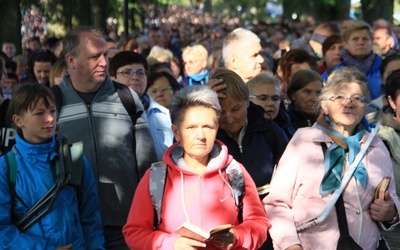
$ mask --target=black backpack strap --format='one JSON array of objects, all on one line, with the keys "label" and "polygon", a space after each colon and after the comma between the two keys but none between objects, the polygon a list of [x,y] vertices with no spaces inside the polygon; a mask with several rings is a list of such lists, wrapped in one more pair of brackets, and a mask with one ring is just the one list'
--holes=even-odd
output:
[{"label": "black backpack strap", "polygon": [[129,87],[123,84],[113,81],[113,83],[118,93],[120,100],[130,116],[134,125],[136,124],[136,120],[142,115],[143,111],[137,111],[136,106],[136,105]]},{"label": "black backpack strap", "polygon": [[225,170],[229,180],[229,182],[232,188],[233,193],[232,194],[235,200],[236,205],[238,209],[238,219],[239,223],[243,222],[243,198],[245,194],[245,185],[244,180],[243,173],[237,161],[233,160],[232,160]]},{"label": "black backpack strap", "polygon": [[[135,127],[137,119],[142,115],[143,111],[137,111],[136,106],[136,105],[129,87],[123,84],[113,81],[113,83],[115,87],[119,97],[123,105],[127,111],[132,121],[133,125],[133,127]],[[132,147],[133,153],[135,156],[135,169],[138,180],[140,180],[140,176],[137,162],[136,157],[136,135],[135,137],[136,130],[134,130],[133,134],[132,143]]]},{"label": "black backpack strap", "polygon": [[167,165],[163,161],[152,163],[150,168],[149,191],[153,206],[154,210],[154,223],[153,221],[154,230],[158,230],[158,228],[161,223],[161,212],[162,208],[163,198],[165,187],[167,171]]},{"label": "black backpack strap", "polygon": [[62,96],[61,89],[58,85],[54,85],[51,89],[55,97],[56,107],[58,114],[60,113],[62,104]]}]

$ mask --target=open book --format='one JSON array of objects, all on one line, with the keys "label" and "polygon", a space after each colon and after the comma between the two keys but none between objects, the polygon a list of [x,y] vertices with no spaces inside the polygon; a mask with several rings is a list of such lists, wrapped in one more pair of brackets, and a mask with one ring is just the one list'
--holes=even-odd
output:
[{"label": "open book", "polygon": [[375,199],[379,199],[383,200],[384,198],[385,191],[387,191],[388,190],[391,178],[389,177],[384,177],[378,185],[375,190]]},{"label": "open book", "polygon": [[179,227],[176,231],[177,234],[183,237],[191,238],[192,239],[203,242],[208,241],[206,240],[210,238],[210,236],[218,232],[222,232],[229,231],[233,226],[230,224],[225,224],[217,226],[213,228],[209,231],[208,232],[201,228],[190,222],[186,221]]}]

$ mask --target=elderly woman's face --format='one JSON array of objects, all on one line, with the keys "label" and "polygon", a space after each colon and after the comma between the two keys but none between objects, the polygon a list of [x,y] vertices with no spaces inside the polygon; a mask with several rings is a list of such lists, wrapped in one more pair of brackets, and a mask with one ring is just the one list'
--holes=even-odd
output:
[{"label": "elderly woman's face", "polygon": [[262,107],[263,107],[264,111],[265,111],[264,116],[268,119],[272,119],[272,120],[276,118],[278,114],[280,102],[281,100],[280,96],[279,87],[274,85],[273,83],[263,83],[265,84],[260,84],[253,87],[250,91],[250,100],[254,103]]},{"label": "elderly woman's face", "polygon": [[197,74],[201,73],[205,68],[207,62],[204,60],[191,55],[189,55],[185,57],[184,62],[184,66],[186,74],[190,75]]},{"label": "elderly woman's face", "polygon": [[302,88],[298,90],[292,94],[292,98],[294,105],[296,109],[306,114],[310,115],[315,114],[318,109],[318,98],[322,88],[322,84],[321,81],[317,80],[309,83]]},{"label": "elderly woman's face", "polygon": [[192,107],[185,110],[183,115],[183,119],[178,125],[172,125],[172,129],[174,133],[175,138],[183,148],[184,154],[183,158],[187,163],[193,159],[206,164],[208,161],[208,157],[213,147],[218,129],[218,120],[216,112],[214,109],[203,107]]},{"label": "elderly woman's face", "polygon": [[324,114],[328,115],[333,124],[337,130],[341,133],[346,136],[352,135],[356,127],[360,122],[367,106],[365,102],[359,100],[363,100],[364,96],[363,92],[359,84],[354,82],[349,83],[343,83],[338,86],[331,94],[327,96],[328,100],[323,101],[321,105],[324,112]]},{"label": "elderly woman's face", "polygon": [[348,40],[344,42],[344,47],[354,58],[359,59],[363,59],[371,53],[372,49],[372,41],[368,31],[365,29],[361,29],[363,30],[357,30],[352,33],[351,34]]},{"label": "elderly woman's face", "polygon": [[165,76],[163,76],[154,81],[153,85],[147,90],[147,92],[153,99],[154,100],[161,105],[167,108],[169,108],[173,94],[174,94],[171,86],[168,80]]},{"label": "elderly woman's face", "polygon": [[249,102],[240,98],[227,97],[224,101],[220,103],[222,111],[220,116],[219,121],[220,128],[232,135],[238,134],[242,128],[245,124],[247,116],[247,109],[249,105]]}]

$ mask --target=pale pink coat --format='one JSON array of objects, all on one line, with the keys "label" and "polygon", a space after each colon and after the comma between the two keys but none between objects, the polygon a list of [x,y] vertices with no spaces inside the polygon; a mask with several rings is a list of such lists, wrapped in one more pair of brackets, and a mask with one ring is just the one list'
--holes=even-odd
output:
[{"label": "pale pink coat", "polygon": [[[320,186],[324,173],[324,157],[321,142],[326,143],[329,148],[332,140],[315,126],[297,130],[287,147],[278,165],[276,174],[273,178],[271,192],[263,201],[271,224],[270,233],[273,240],[275,249],[284,249],[295,244],[301,244],[304,250],[336,250],[339,234],[335,206],[326,220],[319,224],[297,234],[295,225],[318,215],[329,201],[331,195],[320,195]],[[368,171],[368,184],[365,189],[353,176],[343,193],[349,230],[350,234],[364,250],[375,249],[380,237],[380,232],[375,222],[370,218],[369,207],[373,199],[375,188],[384,176],[389,176],[393,178],[392,164],[389,153],[377,135],[372,142],[362,161]],[[400,204],[396,194],[394,182],[391,182],[389,190],[399,212]],[[365,133],[361,141],[361,148],[370,134]],[[343,175],[350,165],[345,161]]]}]

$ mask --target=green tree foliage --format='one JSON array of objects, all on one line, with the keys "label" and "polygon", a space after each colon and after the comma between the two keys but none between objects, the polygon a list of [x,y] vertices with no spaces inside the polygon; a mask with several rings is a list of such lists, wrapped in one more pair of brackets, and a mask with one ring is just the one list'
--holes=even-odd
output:
[{"label": "green tree foliage", "polygon": [[380,18],[385,18],[386,20],[393,21],[394,1],[395,0],[361,0],[361,7],[363,15],[363,20],[367,21],[371,23],[376,20]]},{"label": "green tree foliage", "polygon": [[[0,9],[2,13],[0,16],[0,40],[9,39],[14,41],[18,44],[21,39],[21,35],[15,30],[20,30],[21,18],[20,14],[22,9],[23,10],[35,4],[48,20],[49,26],[50,35],[62,36],[65,32],[78,25],[90,25],[104,29],[111,28],[107,26],[106,19],[111,16],[119,21],[118,30],[120,34],[124,31],[123,6],[124,0],[0,0]],[[148,15],[143,6],[146,5],[154,5],[156,11],[167,4],[177,4],[195,7],[199,1],[204,3],[205,10],[219,14],[219,16],[239,17],[241,21],[269,21],[268,17],[266,13],[266,2],[270,0],[161,0],[128,0],[128,11],[126,16],[128,23],[128,33],[130,34],[138,28],[142,27],[146,16]],[[313,16],[317,21],[338,20],[348,17],[351,0],[279,0],[283,5],[285,18],[291,19],[294,12],[298,17]],[[361,17],[370,23],[379,18],[383,18],[392,21],[393,17],[394,0],[361,0]],[[238,6],[242,8],[238,12]]]},{"label": "green tree foliage", "polygon": [[323,21],[336,20],[340,20],[345,18],[349,16],[350,6],[351,0],[299,0],[295,1],[287,0],[283,0],[284,12],[284,18],[291,18],[294,12],[300,19],[303,16],[313,16],[317,20]]}]

